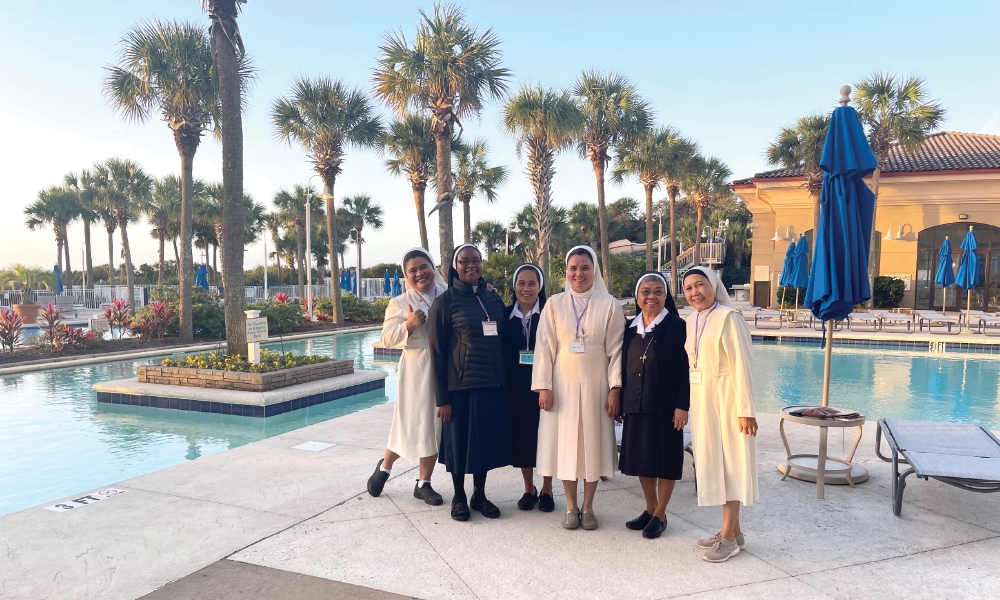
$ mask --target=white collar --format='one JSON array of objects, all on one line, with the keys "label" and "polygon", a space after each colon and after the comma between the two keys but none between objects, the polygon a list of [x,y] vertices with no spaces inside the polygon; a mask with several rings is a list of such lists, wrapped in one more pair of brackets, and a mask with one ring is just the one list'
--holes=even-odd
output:
[{"label": "white collar", "polygon": [[511,318],[515,318],[524,319],[540,313],[540,300],[536,299],[536,301],[532,309],[528,313],[527,315],[522,314],[518,304],[515,300],[511,315]]},{"label": "white collar", "polygon": [[644,326],[641,310],[639,313],[633,320],[630,327],[635,327],[638,333],[641,337],[650,332],[667,316],[668,312],[666,308],[661,310],[661,311],[648,326]]}]

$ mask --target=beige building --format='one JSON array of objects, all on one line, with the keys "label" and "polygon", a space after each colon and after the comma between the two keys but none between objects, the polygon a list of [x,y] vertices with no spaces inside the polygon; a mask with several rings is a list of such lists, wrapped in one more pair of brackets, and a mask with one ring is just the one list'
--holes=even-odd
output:
[{"label": "beige building", "polygon": [[[952,286],[945,290],[934,282],[940,246],[946,237],[950,238],[956,271],[961,252],[960,244],[969,227],[973,227],[977,238],[983,286],[972,293],[972,309],[1000,310],[1000,136],[950,132],[942,132],[929,136],[915,152],[908,153],[898,146],[891,150],[886,171],[882,171],[875,223],[877,235],[875,274],[897,277],[907,282],[902,306],[920,309],[956,309],[965,307],[965,295]],[[732,187],[754,216],[753,245],[751,268],[751,299],[758,307],[775,304],[776,288],[789,242],[804,236],[812,249],[813,204],[800,173],[782,169],[755,174],[752,178],[735,181]]]}]

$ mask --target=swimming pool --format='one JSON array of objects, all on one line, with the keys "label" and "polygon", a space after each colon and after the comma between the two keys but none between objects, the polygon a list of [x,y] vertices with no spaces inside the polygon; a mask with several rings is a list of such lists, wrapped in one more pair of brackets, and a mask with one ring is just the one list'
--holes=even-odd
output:
[{"label": "swimming pool", "polygon": [[[95,382],[135,376],[135,366],[152,362],[150,358],[0,377],[0,515],[215,453],[383,403],[395,396],[395,362],[374,360],[371,344],[378,339],[378,331],[324,337],[284,343],[284,351],[354,358],[356,368],[380,368],[389,372],[385,389],[264,419],[130,406],[99,404],[90,386]],[[976,423],[1000,430],[1000,358],[983,354],[936,353],[901,350],[861,350],[838,347],[834,352],[831,404],[853,408],[873,419],[885,416]],[[817,346],[754,343],[755,393],[758,411],[772,413],[789,404],[819,403],[823,372],[823,353]],[[271,349],[280,349],[283,344],[268,344]]]}]

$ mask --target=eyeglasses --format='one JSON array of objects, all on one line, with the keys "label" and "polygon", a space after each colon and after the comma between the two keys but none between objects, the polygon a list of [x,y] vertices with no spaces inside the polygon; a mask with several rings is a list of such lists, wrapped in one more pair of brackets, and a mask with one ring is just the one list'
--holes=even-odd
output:
[{"label": "eyeglasses", "polygon": [[478,266],[482,264],[482,260],[477,258],[478,259],[464,260],[458,260],[458,264],[464,267],[473,266]]}]

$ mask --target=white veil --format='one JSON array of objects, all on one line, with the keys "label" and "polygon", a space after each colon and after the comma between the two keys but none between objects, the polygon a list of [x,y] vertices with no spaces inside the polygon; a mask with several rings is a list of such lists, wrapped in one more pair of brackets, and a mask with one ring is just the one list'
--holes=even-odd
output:
[{"label": "white veil", "polygon": [[[566,256],[565,261],[567,264],[571,254],[578,249],[585,249],[591,256],[595,269],[595,276],[593,289],[597,291],[605,294],[609,293],[607,288],[601,267],[596,252],[590,247],[585,245],[581,245],[570,249]],[[568,272],[567,273],[565,283],[565,289],[567,292],[572,290]]]},{"label": "white veil", "polygon": [[435,266],[433,258],[427,250],[421,247],[414,247],[404,252],[403,257],[402,255],[400,266],[404,272],[404,281],[405,279],[405,272],[406,268],[405,261],[406,256],[413,252],[418,252],[424,255],[430,263],[433,269],[435,278],[434,280],[436,284],[439,284],[447,288],[447,284],[437,267]]},{"label": "white veil", "polygon": [[735,310],[735,307],[719,276],[709,268],[698,266],[689,270],[687,273],[698,272],[708,279],[714,290],[716,301],[721,305],[726,306]]}]

